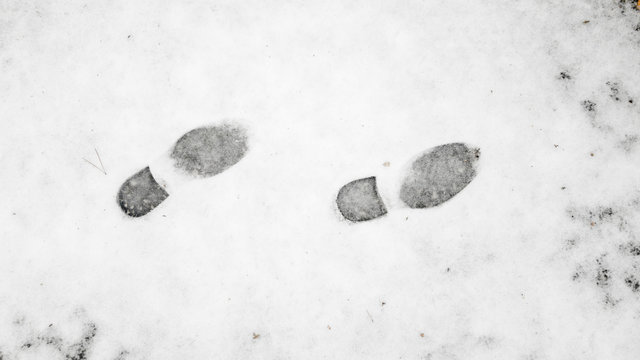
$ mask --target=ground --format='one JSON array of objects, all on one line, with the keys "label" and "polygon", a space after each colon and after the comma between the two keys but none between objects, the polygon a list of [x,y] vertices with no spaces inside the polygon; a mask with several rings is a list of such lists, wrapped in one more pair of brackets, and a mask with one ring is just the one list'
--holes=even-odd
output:
[{"label": "ground", "polygon": [[[5,1],[0,2],[0,247],[0,356],[1,360],[42,359],[86,360],[187,359],[636,359],[640,349],[640,186],[640,104],[640,15],[633,2],[612,0],[478,1],[172,1]],[[474,179],[448,202],[425,210],[405,207],[397,195],[410,162],[426,149],[458,141],[481,150]],[[215,177],[178,182],[161,165],[178,139],[191,129],[227,121],[241,123],[247,130],[247,151],[241,161]],[[115,197],[124,180],[147,166],[165,176],[170,196],[146,216],[131,218],[122,212]],[[334,202],[340,188],[349,181],[374,176],[387,213],[370,221],[351,223],[342,218]]]}]

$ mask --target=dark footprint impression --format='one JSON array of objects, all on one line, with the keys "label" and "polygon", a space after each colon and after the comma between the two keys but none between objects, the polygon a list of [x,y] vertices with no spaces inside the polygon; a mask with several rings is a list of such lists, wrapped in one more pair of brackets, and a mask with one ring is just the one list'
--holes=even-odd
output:
[{"label": "dark footprint impression", "polygon": [[[409,208],[427,208],[437,206],[452,198],[466,187],[476,175],[478,162],[480,155],[480,149],[461,143],[451,143],[431,148],[417,158],[404,178],[399,193],[399,197]],[[355,222],[371,220],[386,214],[387,210],[378,192],[375,177],[369,177],[350,182],[342,187],[339,192],[336,201],[339,210],[345,219]]]},{"label": "dark footprint impression", "polygon": [[118,202],[122,210],[128,215],[132,217],[139,217],[148,213],[166,199],[169,195],[162,186],[157,183],[150,171],[148,166],[125,181],[121,187],[118,194]]},{"label": "dark footprint impression", "polygon": [[385,206],[377,191],[376,178],[373,177],[366,178],[355,180],[343,186],[339,191],[336,202],[341,213],[346,219],[355,222],[370,220],[381,216],[387,213]]},{"label": "dark footprint impression", "polygon": [[451,143],[432,148],[413,162],[410,171],[404,179],[400,192],[400,199],[411,208],[427,208],[442,204],[457,194],[471,182],[476,174],[476,168],[480,155],[480,150],[476,148],[470,148],[462,143]]},{"label": "dark footprint impression", "polygon": [[[214,126],[197,128],[186,133],[176,142],[170,156],[174,166],[189,175],[200,178],[211,177],[224,171],[235,164],[243,158],[248,148],[246,130],[238,125],[225,124]],[[165,200],[169,195],[153,176],[150,168],[146,167],[125,181],[120,188],[117,198],[118,203],[124,213],[132,217],[140,217],[147,214]]]}]

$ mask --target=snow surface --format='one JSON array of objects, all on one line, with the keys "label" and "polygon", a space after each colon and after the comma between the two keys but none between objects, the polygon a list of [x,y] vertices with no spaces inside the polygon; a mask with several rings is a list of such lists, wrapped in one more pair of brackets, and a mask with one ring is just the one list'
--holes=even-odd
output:
[{"label": "snow surface", "polygon": [[[203,1],[67,1],[1,0],[0,9],[0,358],[4,360],[323,359],[637,359],[640,353],[640,292],[633,286],[640,277],[640,18],[631,1],[606,0],[476,1],[331,1]],[[396,194],[410,160],[429,147],[463,141],[482,150],[477,177],[460,193],[440,207],[419,210],[403,207]],[[165,161],[175,141],[189,129],[235,118],[249,130],[249,150],[243,161],[211,179],[176,180]],[[171,196],[147,216],[133,220],[121,212],[114,198],[122,181],[147,165],[164,181]],[[348,181],[375,175],[389,214],[373,221],[351,224],[340,217],[335,205],[336,192]],[[88,163],[99,165],[94,147],[100,155],[107,175]]]}]

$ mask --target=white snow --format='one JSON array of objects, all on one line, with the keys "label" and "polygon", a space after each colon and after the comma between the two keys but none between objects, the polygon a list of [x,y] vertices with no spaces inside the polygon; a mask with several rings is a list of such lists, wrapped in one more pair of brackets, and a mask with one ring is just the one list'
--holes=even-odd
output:
[{"label": "white snow", "polygon": [[[637,359],[640,352],[640,295],[627,282],[633,275],[640,281],[640,258],[629,249],[640,241],[640,145],[640,12],[617,0],[471,1],[148,1],[65,1],[5,0],[0,5],[0,353],[3,360],[286,359]],[[174,142],[189,129],[234,118],[249,129],[249,153],[238,164],[214,178],[169,183],[170,197],[146,217],[131,219],[121,212],[114,198],[122,181],[149,164],[163,164]],[[463,191],[441,206],[424,210],[407,209],[397,199],[397,187],[410,160],[427,148],[450,142],[466,142],[482,149],[478,175]],[[338,189],[348,181],[376,175],[389,214],[373,221],[353,224],[341,219],[334,202]],[[74,352],[91,323],[96,325],[96,336],[86,342],[86,359]],[[94,148],[99,152],[106,175],[82,159],[98,164]],[[58,348],[41,340],[49,335],[61,339]],[[595,102],[595,111],[587,112],[582,102]],[[610,96],[615,83],[619,101]]]}]

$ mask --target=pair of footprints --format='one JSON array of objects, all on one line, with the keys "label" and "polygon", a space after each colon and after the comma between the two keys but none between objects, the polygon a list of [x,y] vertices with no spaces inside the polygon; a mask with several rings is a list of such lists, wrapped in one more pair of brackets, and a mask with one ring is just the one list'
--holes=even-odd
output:
[{"label": "pair of footprints", "polygon": [[[480,153],[479,149],[462,143],[450,143],[429,149],[415,159],[403,180],[399,193],[400,198],[409,208],[426,208],[440,205],[462,191],[475,178]],[[170,155],[174,167],[192,176],[206,178],[221,173],[241,160],[248,149],[246,129],[236,124],[224,124],[214,126],[197,128],[183,135],[176,143]],[[336,198],[337,207],[344,218],[350,221],[357,222],[374,219],[387,214],[387,209],[378,191],[375,177],[368,177],[349,182],[340,189]],[[123,212],[132,217],[143,217],[165,200],[169,195],[164,186],[160,185],[153,176],[148,166],[125,181],[120,188],[117,199]]]}]

